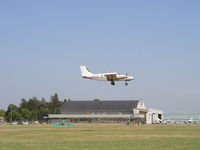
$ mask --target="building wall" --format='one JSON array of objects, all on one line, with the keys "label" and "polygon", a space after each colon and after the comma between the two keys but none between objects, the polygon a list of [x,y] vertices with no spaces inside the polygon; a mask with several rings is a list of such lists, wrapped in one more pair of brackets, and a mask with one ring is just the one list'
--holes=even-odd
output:
[{"label": "building wall", "polygon": [[152,109],[148,109],[148,111],[146,115],[146,124],[152,124],[161,123],[163,120],[163,112],[159,110]]},{"label": "building wall", "polygon": [[78,123],[124,123],[129,122],[132,115],[133,114],[49,114],[48,119],[49,117],[49,123],[62,122],[66,122],[71,123],[69,122]]},{"label": "building wall", "polygon": [[90,113],[82,112],[70,112],[63,114],[49,114],[48,118],[49,122],[50,123],[61,122],[65,122],[84,123],[128,123],[128,122],[136,124],[146,124],[157,123],[161,121],[162,120],[163,112],[159,110],[149,109],[146,108],[143,101],[139,101],[139,102],[136,107],[131,111],[116,112],[108,111],[108,110],[104,112],[94,112],[90,111]]},{"label": "building wall", "polygon": [[3,122],[4,121],[4,117],[0,117],[0,122]]},{"label": "building wall", "polygon": [[[49,114],[48,119],[49,117],[49,123],[62,122],[66,122],[71,123],[69,122],[78,123],[127,123],[129,122],[135,124],[146,124],[159,123],[163,118],[162,119],[163,114],[162,111],[150,109],[133,109],[133,113],[131,114],[105,114],[107,113],[101,114]],[[159,118],[160,116],[160,120]]]}]

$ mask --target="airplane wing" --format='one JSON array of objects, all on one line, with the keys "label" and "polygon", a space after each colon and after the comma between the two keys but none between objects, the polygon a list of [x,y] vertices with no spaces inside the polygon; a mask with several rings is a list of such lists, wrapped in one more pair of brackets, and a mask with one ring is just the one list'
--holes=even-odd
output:
[{"label": "airplane wing", "polygon": [[106,77],[108,81],[112,81],[117,80],[117,74],[115,73],[108,73],[103,75],[106,76]]}]

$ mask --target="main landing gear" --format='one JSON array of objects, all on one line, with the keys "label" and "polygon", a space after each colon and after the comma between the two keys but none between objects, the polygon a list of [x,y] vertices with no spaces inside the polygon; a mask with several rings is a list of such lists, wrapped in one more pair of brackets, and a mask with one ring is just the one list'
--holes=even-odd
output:
[{"label": "main landing gear", "polygon": [[111,81],[111,85],[113,85],[114,87],[115,83],[114,81],[113,81]]},{"label": "main landing gear", "polygon": [[[113,81],[111,81],[111,85],[114,86],[115,84],[115,82]],[[126,80],[125,82],[125,86],[128,86],[128,82]]]}]

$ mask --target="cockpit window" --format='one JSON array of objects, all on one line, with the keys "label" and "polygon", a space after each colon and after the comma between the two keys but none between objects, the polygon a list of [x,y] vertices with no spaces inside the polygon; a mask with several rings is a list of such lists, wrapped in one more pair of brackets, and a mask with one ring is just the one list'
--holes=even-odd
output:
[{"label": "cockpit window", "polygon": [[86,69],[90,72],[90,71],[87,67]]}]

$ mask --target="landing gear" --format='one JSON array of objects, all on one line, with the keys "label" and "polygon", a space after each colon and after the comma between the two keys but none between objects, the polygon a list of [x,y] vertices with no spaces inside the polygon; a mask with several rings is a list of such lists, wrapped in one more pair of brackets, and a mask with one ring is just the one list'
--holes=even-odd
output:
[{"label": "landing gear", "polygon": [[128,84],[126,80],[125,82],[125,86],[128,86]]},{"label": "landing gear", "polygon": [[114,87],[115,83],[114,81],[113,81],[111,81],[111,85],[113,85]]}]

